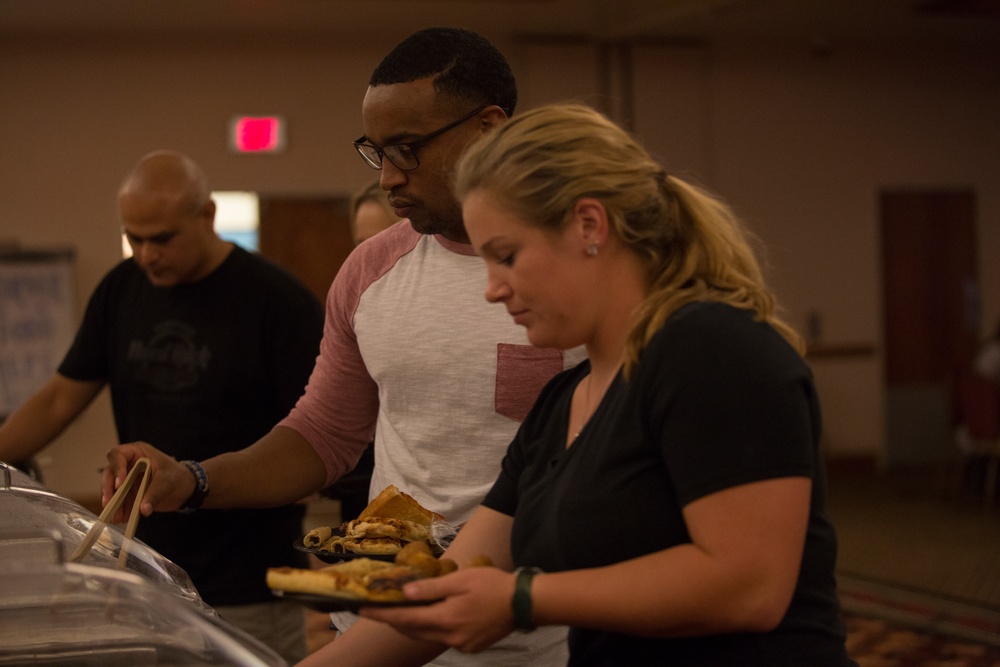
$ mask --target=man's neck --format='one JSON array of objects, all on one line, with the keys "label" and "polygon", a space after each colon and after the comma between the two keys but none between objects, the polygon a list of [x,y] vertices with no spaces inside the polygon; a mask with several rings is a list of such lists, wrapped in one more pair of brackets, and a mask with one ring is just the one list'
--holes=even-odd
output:
[{"label": "man's neck", "polygon": [[452,242],[461,244],[470,245],[471,241],[463,226],[456,230],[450,230],[446,232],[441,232],[440,235]]},{"label": "man's neck", "polygon": [[216,271],[232,252],[236,246],[233,243],[217,238],[213,244],[209,255],[209,259],[206,263],[204,268],[195,279],[189,282],[196,283],[206,278]]}]

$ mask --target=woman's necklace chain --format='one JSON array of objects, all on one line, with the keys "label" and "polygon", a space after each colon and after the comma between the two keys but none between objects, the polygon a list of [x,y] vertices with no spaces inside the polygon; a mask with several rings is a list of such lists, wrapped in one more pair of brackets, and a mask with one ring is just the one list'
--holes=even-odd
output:
[{"label": "woman's necklace chain", "polygon": [[571,440],[575,441],[590,418],[596,410],[596,405],[593,409],[590,407],[591,403],[591,395],[592,375],[588,374],[585,380],[587,384],[585,391],[585,400],[582,420],[579,427],[573,435]]}]

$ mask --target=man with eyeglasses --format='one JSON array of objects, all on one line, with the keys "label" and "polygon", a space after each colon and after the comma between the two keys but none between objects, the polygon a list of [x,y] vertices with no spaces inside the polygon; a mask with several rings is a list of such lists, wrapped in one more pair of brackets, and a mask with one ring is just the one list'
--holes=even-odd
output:
[{"label": "man with eyeglasses", "polygon": [[[362,108],[364,135],[353,143],[367,165],[380,170],[380,182],[398,216],[409,219],[362,243],[343,264],[328,295],[324,336],[314,372],[297,407],[266,436],[244,451],[203,460],[203,481],[143,442],[113,449],[104,478],[105,500],[138,456],[151,457],[154,473],[141,511],[174,511],[204,486],[203,507],[269,506],[295,500],[327,486],[353,468],[374,432],[376,461],[369,495],[393,484],[456,525],[465,522],[495,481],[505,449],[545,383],[556,373],[584,358],[582,350],[568,353],[531,347],[523,329],[512,324],[507,312],[485,301],[486,268],[471,247],[462,222],[461,209],[450,188],[450,172],[467,146],[505,121],[516,105],[516,85],[506,60],[490,42],[474,32],[450,28],[432,28],[413,34],[389,53],[372,75]],[[562,628],[543,628],[533,633],[510,637],[478,655],[444,652],[434,665],[564,665],[567,657]],[[409,642],[389,627],[363,620],[362,625],[306,660],[320,664],[335,656],[337,665],[364,658],[378,665],[376,652],[397,642]],[[380,639],[344,658],[337,642],[350,645],[373,627]],[[337,615],[336,622],[343,629],[356,618]]]}]

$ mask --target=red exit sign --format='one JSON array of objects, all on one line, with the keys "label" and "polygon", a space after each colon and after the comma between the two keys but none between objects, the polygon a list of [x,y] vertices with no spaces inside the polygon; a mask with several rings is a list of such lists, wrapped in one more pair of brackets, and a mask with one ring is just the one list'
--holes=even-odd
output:
[{"label": "red exit sign", "polygon": [[238,153],[274,153],[283,152],[285,145],[285,122],[282,116],[235,116],[230,120],[229,135],[229,144],[232,151]]}]

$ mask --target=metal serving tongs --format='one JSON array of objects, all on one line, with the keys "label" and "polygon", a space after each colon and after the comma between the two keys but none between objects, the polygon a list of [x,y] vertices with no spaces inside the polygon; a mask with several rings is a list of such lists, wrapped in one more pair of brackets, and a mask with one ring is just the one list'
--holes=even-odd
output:
[{"label": "metal serving tongs", "polygon": [[69,558],[69,562],[80,562],[93,545],[97,541],[108,524],[108,520],[114,515],[123,503],[128,492],[134,484],[141,469],[142,473],[138,490],[135,496],[124,533],[125,538],[122,542],[118,558],[118,567],[123,569],[127,558],[127,542],[133,539],[140,513],[138,507],[144,495],[151,471],[149,459],[145,457],[138,459],[99,517],[80,544]]}]

